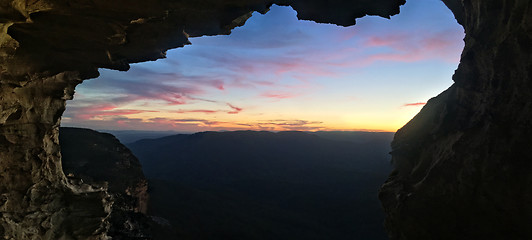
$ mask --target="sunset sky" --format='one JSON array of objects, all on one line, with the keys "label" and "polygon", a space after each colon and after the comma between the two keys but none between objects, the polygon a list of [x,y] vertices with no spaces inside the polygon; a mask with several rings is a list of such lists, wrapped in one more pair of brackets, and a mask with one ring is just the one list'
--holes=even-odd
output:
[{"label": "sunset sky", "polygon": [[297,20],[295,11],[288,7],[273,6],[267,14],[254,13],[245,26],[234,29],[232,35],[195,38],[190,39],[192,45],[168,51],[167,58],[153,62],[133,64],[128,73],[101,69],[99,79],[87,80],[76,88],[75,100],[69,101],[61,125],[93,128],[101,130],[171,130],[185,132],[213,130],[351,130],[396,131],[415,115],[429,98],[434,97],[452,84],[451,77],[457,66],[463,45],[463,30],[456,22],[451,13],[440,0],[409,0],[401,9],[401,13],[391,18],[366,17],[358,20],[356,26],[346,27]]}]

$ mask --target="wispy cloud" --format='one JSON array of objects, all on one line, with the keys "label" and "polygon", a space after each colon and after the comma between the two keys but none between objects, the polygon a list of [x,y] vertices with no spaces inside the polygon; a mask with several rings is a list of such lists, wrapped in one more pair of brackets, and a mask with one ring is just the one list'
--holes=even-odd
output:
[{"label": "wispy cloud", "polygon": [[110,104],[105,104],[101,105],[76,106],[69,107],[69,112],[65,116],[71,119],[75,119],[88,120],[99,117],[110,116],[121,116],[130,115],[148,112],[156,112],[158,111],[149,110],[127,109],[119,109],[115,106]]},{"label": "wispy cloud", "polygon": [[390,33],[382,36],[374,37],[370,37],[365,43],[365,47],[370,48],[380,47],[379,48],[385,47],[389,49],[389,52],[374,54],[367,59],[369,63],[379,60],[389,61],[408,62],[420,61],[434,59],[446,62],[454,63],[458,61],[456,52],[459,52],[463,46],[463,42],[459,40],[464,35],[456,31],[444,30],[437,32],[431,32],[421,35],[413,33],[401,32]]},{"label": "wispy cloud", "polygon": [[[222,113],[233,114],[237,114],[243,111],[244,109],[240,107],[234,106],[234,105],[230,103],[226,103],[224,104],[230,108],[229,110],[220,110],[200,109],[181,109],[173,112],[176,113],[182,114],[193,113],[198,113],[211,114]],[[222,104],[220,102],[214,101],[209,101],[209,102]]]},{"label": "wispy cloud", "polygon": [[264,92],[266,93],[262,93],[260,96],[268,98],[279,99],[286,99],[293,98],[299,96],[299,94],[292,93],[288,92]]},{"label": "wispy cloud", "polygon": [[419,102],[415,103],[407,103],[402,105],[403,107],[418,106],[422,106],[426,105],[426,102]]},{"label": "wispy cloud", "polygon": [[211,114],[218,113],[221,111],[215,110],[211,110],[199,109],[195,109],[193,110],[178,110],[174,112],[179,113],[200,113]]},{"label": "wispy cloud", "polygon": [[162,118],[152,118],[147,120],[148,122],[163,123],[169,124],[182,123],[202,124],[203,125],[216,125],[224,122],[210,120],[204,119],[182,119]]},{"label": "wispy cloud", "polygon": [[289,120],[277,119],[275,120],[271,120],[259,122],[257,123],[257,127],[264,130],[285,131],[314,131],[326,129],[322,126],[323,122],[319,121],[296,120]]},{"label": "wispy cloud", "polygon": [[237,114],[241,112],[242,110],[243,112],[243,108],[237,107],[229,103],[226,103],[227,105],[228,106],[233,110],[228,112],[230,114]]},{"label": "wispy cloud", "polygon": [[288,120],[279,119],[275,120],[269,120],[258,124],[272,124],[280,126],[302,126],[314,124],[320,124],[324,123],[320,121],[316,121],[298,120]]},{"label": "wispy cloud", "polygon": [[394,34],[389,34],[385,36],[371,36],[367,38],[364,44],[365,47],[388,47],[404,49],[406,48],[400,46],[404,46],[412,44],[413,37],[409,37],[406,33],[392,33]]}]

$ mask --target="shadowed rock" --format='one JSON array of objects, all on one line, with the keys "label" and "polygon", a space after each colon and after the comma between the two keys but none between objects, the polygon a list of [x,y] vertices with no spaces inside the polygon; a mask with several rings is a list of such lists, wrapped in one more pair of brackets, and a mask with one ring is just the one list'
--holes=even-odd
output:
[{"label": "shadowed rock", "polygon": [[527,0],[511,1],[454,1],[445,1],[455,14],[466,31],[465,46],[460,65],[453,78],[456,83],[443,93],[429,101],[417,116],[396,133],[392,146],[392,156],[397,168],[382,188],[380,197],[388,217],[386,223],[392,239],[532,239],[532,204],[532,154],[529,147],[532,142],[532,3]]},{"label": "shadowed rock", "polygon": [[81,181],[88,184],[106,184],[114,202],[109,220],[110,226],[108,235],[114,239],[145,239],[150,237],[150,232],[147,228],[150,223],[146,215],[149,196],[147,192],[148,185],[140,164],[137,158],[111,134],[97,132],[89,129],[73,128],[60,128],[60,140],[63,165],[63,170],[72,181]]}]

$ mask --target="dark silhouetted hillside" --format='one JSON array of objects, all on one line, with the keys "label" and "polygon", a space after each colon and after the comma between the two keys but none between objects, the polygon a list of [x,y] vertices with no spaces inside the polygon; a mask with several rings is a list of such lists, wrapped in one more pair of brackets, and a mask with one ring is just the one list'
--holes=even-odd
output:
[{"label": "dark silhouetted hillside", "polygon": [[97,132],[89,129],[73,128],[60,128],[60,139],[63,170],[71,181],[81,181],[91,184],[107,183],[109,193],[114,201],[110,218],[111,228],[108,234],[116,240],[145,239],[150,236],[149,229],[150,221],[145,215],[148,202],[148,186],[138,159],[111,134]]},{"label": "dark silhouetted hillside", "polygon": [[344,134],[339,138],[333,133],[323,137],[316,133],[294,132],[268,132],[238,131],[234,132],[206,132],[188,135],[184,134],[155,139],[138,141],[128,145],[141,162],[150,184],[150,200],[149,213],[172,225],[175,231],[175,238],[186,239],[291,239],[372,239],[387,239],[383,226],[384,217],[377,196],[379,188],[391,170],[388,154],[392,134],[374,133],[355,134],[351,138]]}]

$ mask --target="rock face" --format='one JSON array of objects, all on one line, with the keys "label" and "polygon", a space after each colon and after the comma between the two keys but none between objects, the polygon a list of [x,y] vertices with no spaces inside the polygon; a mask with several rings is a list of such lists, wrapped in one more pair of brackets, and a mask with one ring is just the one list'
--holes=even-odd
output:
[{"label": "rock face", "polygon": [[108,228],[107,219],[111,205],[110,199],[104,188],[72,183],[66,179],[61,168],[58,140],[58,130],[60,117],[65,107],[65,100],[72,96],[73,88],[80,79],[78,73],[65,72],[51,76],[46,76],[35,74],[26,76],[27,81],[23,82],[11,78],[1,77],[0,116],[0,235],[6,239],[59,239],[64,238],[87,239],[104,239]]},{"label": "rock face", "polygon": [[111,134],[97,132],[89,129],[71,128],[60,128],[60,139],[63,169],[69,179],[94,185],[103,183],[107,184],[109,193],[114,201],[109,219],[110,227],[108,234],[113,239],[144,239],[149,238],[150,234],[148,230],[149,220],[146,215],[148,203],[148,185],[140,164],[137,158]]},{"label": "rock face", "polygon": [[532,138],[532,3],[528,0],[498,1],[471,0],[467,1],[445,1],[466,31],[465,47],[459,67],[454,76],[455,84],[443,93],[429,101],[419,114],[396,133],[392,146],[392,155],[397,168],[382,188],[380,197],[388,216],[386,224],[392,239],[532,239],[532,153],[530,149]]},{"label": "rock face", "polygon": [[[130,63],[164,58],[165,51],[188,43],[187,37],[229,33],[233,27],[243,24],[252,11],[265,12],[272,3],[289,4],[297,10],[300,18],[345,25],[353,24],[356,17],[371,14],[387,17],[396,13],[403,0],[337,0],[333,1],[275,0],[201,0],[195,1],[87,0],[0,0],[0,198],[0,234],[9,239],[56,239],[60,238],[97,239],[106,238],[109,203],[107,189],[70,183],[62,172],[58,141],[58,129],[66,98],[71,99],[74,87],[84,79],[96,77],[98,67],[127,70]],[[381,198],[388,216],[387,226],[393,239],[451,239],[493,237],[521,239],[530,239],[531,199],[531,154],[527,149],[532,141],[531,106],[532,7],[529,0],[444,0],[466,31],[466,44],[460,65],[454,77],[455,85],[429,103],[414,119],[398,132],[393,145],[393,159],[398,168],[382,189]]]}]

